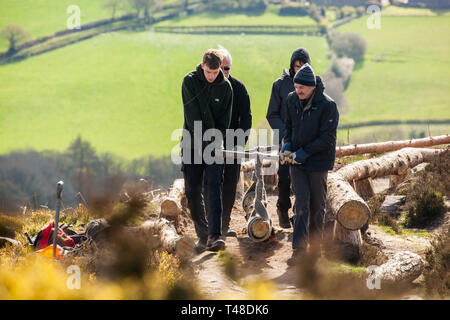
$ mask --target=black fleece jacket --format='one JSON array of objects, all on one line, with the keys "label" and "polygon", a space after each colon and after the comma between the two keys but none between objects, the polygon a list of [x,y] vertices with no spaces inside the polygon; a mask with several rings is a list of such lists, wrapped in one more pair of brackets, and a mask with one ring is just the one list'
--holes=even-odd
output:
[{"label": "black fleece jacket", "polygon": [[[232,109],[233,93],[231,85],[221,71],[213,83],[209,83],[205,77],[200,64],[196,68],[196,70],[189,73],[184,77],[182,85],[182,96],[184,108],[184,128],[189,131],[193,140],[194,128],[194,121],[202,121],[202,134],[207,130],[213,128],[220,130],[224,139],[226,131],[230,125],[231,115]],[[202,142],[203,148],[211,142]],[[190,148],[194,148],[193,142]]]}]

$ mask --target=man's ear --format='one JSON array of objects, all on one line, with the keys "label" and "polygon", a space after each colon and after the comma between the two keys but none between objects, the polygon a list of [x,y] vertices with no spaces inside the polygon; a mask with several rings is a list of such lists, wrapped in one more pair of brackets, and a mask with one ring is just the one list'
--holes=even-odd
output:
[{"label": "man's ear", "polygon": [[204,66],[203,62],[202,61],[201,66],[202,70]]}]

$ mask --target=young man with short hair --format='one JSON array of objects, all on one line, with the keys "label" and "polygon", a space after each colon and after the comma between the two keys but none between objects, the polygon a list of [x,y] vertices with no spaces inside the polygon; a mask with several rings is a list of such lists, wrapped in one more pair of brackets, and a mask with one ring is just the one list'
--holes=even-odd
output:
[{"label": "young man with short hair", "polygon": [[[185,183],[185,193],[191,215],[199,241],[196,246],[196,251],[200,253],[206,249],[213,251],[224,250],[225,242],[221,239],[222,199],[222,189],[223,165],[214,161],[212,164],[206,163],[203,155],[205,148],[210,142],[203,141],[203,135],[207,129],[216,129],[220,131],[221,139],[225,137],[226,131],[229,127],[231,118],[233,94],[231,85],[221,70],[223,55],[217,50],[211,49],[206,51],[201,64],[197,65],[196,70],[189,73],[184,77],[182,87],[182,96],[184,108],[184,128],[189,137],[182,136],[182,167]],[[208,199],[207,203],[206,212],[202,193],[202,185],[205,178],[205,191],[204,196]],[[201,124],[201,136],[194,135],[194,128]]]}]

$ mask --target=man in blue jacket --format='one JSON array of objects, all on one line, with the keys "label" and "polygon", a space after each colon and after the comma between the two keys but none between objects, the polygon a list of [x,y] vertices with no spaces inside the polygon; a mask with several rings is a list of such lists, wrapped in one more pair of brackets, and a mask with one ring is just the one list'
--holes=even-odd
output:
[{"label": "man in blue jacket", "polygon": [[[284,70],[281,77],[274,81],[266,117],[270,125],[273,130],[279,130],[279,141],[274,141],[274,144],[281,144],[281,141],[286,132],[285,125],[287,110],[286,106],[288,94],[294,91],[293,77],[303,64],[310,63],[310,56],[306,49],[302,48],[297,48],[291,55],[290,67],[289,70]],[[289,170],[288,164],[284,164],[279,163],[278,178],[278,190],[277,211],[280,227],[287,228],[291,227],[289,219],[288,211],[291,207],[290,194],[291,194]]]},{"label": "man in blue jacket", "polygon": [[327,177],[328,171],[334,168],[336,141],[336,133],[339,119],[339,115],[336,104],[329,96],[324,93],[324,86],[320,76],[316,77],[312,68],[309,64],[304,64],[294,76],[295,92],[291,92],[287,98],[286,134],[284,138],[284,143],[280,152],[284,155],[294,153],[290,168],[290,173],[293,191],[295,196],[294,212],[293,253],[292,257],[287,261],[288,265],[295,265],[299,258],[304,255],[310,242],[310,252],[320,254],[320,243],[323,233],[327,187]]}]

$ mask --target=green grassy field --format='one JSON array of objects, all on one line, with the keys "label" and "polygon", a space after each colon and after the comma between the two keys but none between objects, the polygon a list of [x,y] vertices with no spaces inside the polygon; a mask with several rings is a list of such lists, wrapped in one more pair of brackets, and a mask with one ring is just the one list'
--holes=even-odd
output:
[{"label": "green grassy field", "polygon": [[356,65],[350,84],[345,93],[349,102],[349,112],[341,117],[341,123],[352,123],[375,120],[450,119],[450,106],[449,102],[450,94],[450,17],[446,16],[424,17],[394,16],[381,16],[381,30],[369,30],[366,26],[366,18],[363,17],[341,27],[337,30],[343,32],[356,32],[362,35],[368,42],[368,48],[364,61]]},{"label": "green grassy field", "polygon": [[[9,24],[16,24],[21,26],[30,32],[33,38],[52,34],[67,27],[67,21],[71,14],[65,13],[69,5],[76,5],[80,7],[81,17],[81,24],[86,23],[91,21],[110,17],[108,10],[101,8],[102,0],[6,0],[1,0],[0,11],[0,29]],[[8,48],[8,44],[6,40],[0,39],[0,51],[4,51]],[[123,13],[119,9],[118,14]]]},{"label": "green grassy field", "polygon": [[306,46],[310,51],[315,69],[323,73],[327,64],[327,43],[323,37],[274,36],[260,36],[176,35],[147,32],[122,32],[107,34],[16,63],[0,66],[0,153],[27,148],[64,150],[79,133],[100,151],[108,151],[130,159],[149,154],[158,156],[169,154],[176,142],[170,140],[172,130],[183,127],[183,110],[181,100],[181,83],[184,75],[195,68],[205,50],[220,44],[228,48],[233,56],[233,75],[245,82],[251,97],[255,128],[263,124],[273,81],[280,76],[283,68],[288,67],[291,52],[299,46]]},{"label": "green grassy field", "polygon": [[217,25],[318,25],[313,19],[308,16],[301,17],[287,16],[278,16],[278,7],[269,5],[264,14],[258,15],[234,14],[230,14],[214,12],[210,12],[193,15],[165,21],[155,24],[155,26],[164,26],[168,25],[181,26],[194,26]]}]

